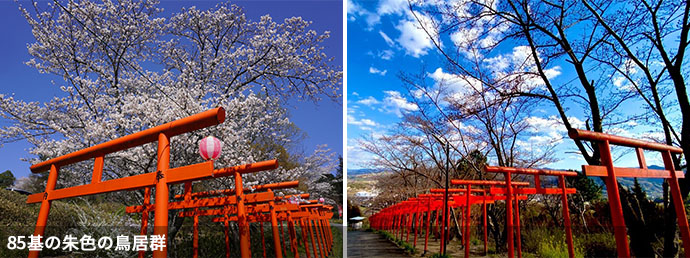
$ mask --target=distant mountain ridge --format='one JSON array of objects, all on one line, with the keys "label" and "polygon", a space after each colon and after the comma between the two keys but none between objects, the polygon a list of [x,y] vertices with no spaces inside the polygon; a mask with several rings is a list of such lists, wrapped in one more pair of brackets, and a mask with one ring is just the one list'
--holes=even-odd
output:
[{"label": "distant mountain ridge", "polygon": [[[642,188],[646,193],[649,198],[653,200],[657,199],[661,199],[663,196],[663,186],[662,188],[663,179],[659,178],[638,178],[638,181]],[[363,168],[361,169],[347,169],[347,177],[354,177],[362,175],[373,174],[384,172],[386,170],[382,169]],[[634,178],[625,178],[619,177],[618,182],[627,188],[634,186]],[[592,177],[596,183],[602,186],[605,186],[605,183],[600,178],[596,177]],[[542,181],[544,185],[556,184],[555,178],[552,183],[551,180],[547,179]],[[655,169],[662,170],[665,168],[660,166],[654,165],[647,167],[650,169]],[[604,198],[606,198],[606,189],[604,188],[602,193]]]},{"label": "distant mountain ridge", "polygon": [[350,177],[359,176],[357,175],[374,174],[379,173],[385,171],[382,169],[375,169],[367,168],[363,168],[361,169],[348,169],[347,172],[347,176]]}]

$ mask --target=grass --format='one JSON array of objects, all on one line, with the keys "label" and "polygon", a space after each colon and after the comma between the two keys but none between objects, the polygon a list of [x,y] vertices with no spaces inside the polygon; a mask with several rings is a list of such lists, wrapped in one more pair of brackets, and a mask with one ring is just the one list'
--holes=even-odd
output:
[{"label": "grass", "polygon": [[376,230],[373,232],[382,235],[388,240],[392,242],[402,249],[406,252],[410,254],[414,254],[416,252],[416,248],[410,244],[406,242],[401,239],[400,240],[396,239],[396,237],[389,233],[389,232],[381,230],[382,231]]},{"label": "grass", "polygon": [[329,257],[339,258],[344,256],[343,251],[343,232],[342,230],[337,228],[338,227],[331,227],[333,238],[334,243],[333,244],[333,248],[332,255]]}]

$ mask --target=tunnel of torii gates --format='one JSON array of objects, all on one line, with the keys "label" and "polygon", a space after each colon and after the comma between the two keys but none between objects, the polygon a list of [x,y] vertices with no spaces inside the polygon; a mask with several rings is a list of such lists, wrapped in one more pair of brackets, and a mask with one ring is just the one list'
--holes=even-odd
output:
[{"label": "tunnel of torii gates", "polygon": [[[213,220],[226,223],[235,220],[239,228],[240,252],[242,257],[251,257],[250,248],[250,222],[271,222],[275,238],[276,221],[287,221],[289,225],[299,222],[303,232],[307,231],[317,236],[319,248],[318,255],[313,241],[314,257],[324,257],[331,253],[332,241],[329,220],[332,216],[331,207],[311,201],[303,204],[292,204],[285,202],[285,198],[275,196],[272,189],[294,187],[294,182],[281,183],[256,186],[253,190],[266,191],[246,194],[242,182],[242,174],[271,170],[278,167],[277,160],[271,160],[218,169],[214,169],[214,160],[170,169],[170,146],[172,137],[222,123],[225,119],[225,109],[219,107],[103,143],[35,164],[30,168],[33,173],[49,172],[45,192],[31,195],[27,198],[27,203],[41,203],[38,218],[33,235],[44,237],[52,200],[99,194],[111,192],[144,189],[146,198],[143,206],[128,207],[129,212],[143,212],[141,233],[146,235],[149,211],[154,213],[153,234],[164,236],[164,248],[151,251],[155,258],[167,257],[168,213],[170,209],[194,209],[190,215],[189,211],[182,212],[182,216],[207,215],[216,212],[222,217]],[[157,141],[157,171],[102,181],[104,161],[106,155],[146,144]],[[59,189],[55,189],[60,167],[66,166],[91,159],[94,159],[91,182],[88,184]],[[197,193],[192,193],[192,182],[230,176],[234,177],[235,189]],[[169,185],[185,183],[184,195],[178,196],[182,201],[169,202]],[[39,251],[29,251],[29,257],[39,257]],[[217,211],[200,209],[205,207],[222,207]],[[293,225],[290,229],[292,239],[296,239]],[[150,204],[150,198],[154,189],[154,202]],[[203,198],[201,197],[224,195],[220,197]],[[275,249],[281,249],[278,241]],[[277,251],[276,256],[281,257],[281,253]],[[296,248],[294,242],[291,247]]]},{"label": "tunnel of torii gates", "polygon": [[[484,173],[503,173],[504,181],[463,180],[453,179],[450,184],[465,187],[448,189],[448,199],[444,206],[445,189],[430,189],[429,194],[422,194],[385,208],[368,218],[372,228],[389,231],[402,239],[403,232],[407,231],[409,241],[409,232],[414,228],[414,246],[416,247],[417,232],[416,221],[426,227],[424,252],[427,251],[428,236],[432,212],[436,212],[436,228],[442,222],[441,245],[441,253],[444,249],[445,240],[448,236],[448,225],[447,212],[441,212],[443,206],[464,209],[463,227],[464,255],[469,258],[469,248],[471,217],[471,205],[482,204],[483,208],[484,242],[484,252],[487,253],[486,218],[486,205],[498,201],[506,201],[506,211],[507,239],[508,256],[512,258],[517,248],[518,257],[522,257],[521,250],[519,208],[519,200],[525,200],[528,195],[541,194],[561,195],[564,225],[569,257],[574,257],[574,251],[570,218],[568,207],[567,195],[576,193],[575,188],[566,188],[565,176],[576,176],[578,172],[540,169],[485,166]],[[590,141],[598,146],[601,156],[599,165],[583,165],[582,169],[586,176],[597,176],[603,179],[606,186],[618,257],[627,257],[631,256],[616,177],[665,178],[671,190],[671,198],[676,215],[686,257],[690,257],[690,230],[677,178],[684,178],[682,171],[677,171],[673,164],[672,155],[682,154],[682,149],[673,146],[630,138],[578,129],[571,129],[568,134],[571,139]],[[639,168],[614,167],[610,145],[634,148],[637,157]],[[648,169],[643,150],[660,152],[664,165],[664,169]],[[541,176],[558,176],[558,187],[552,188],[541,187]],[[513,175],[533,175],[533,182],[520,182],[512,181]],[[490,187],[488,189],[471,188],[474,186]],[[426,216],[426,224],[421,222]]]},{"label": "tunnel of torii gates", "polygon": [[[263,256],[266,257],[263,222],[271,223],[274,243],[274,257],[283,257],[284,250],[283,229],[283,222],[288,222],[288,242],[292,252],[298,258],[297,233],[295,229],[295,222],[299,223],[306,255],[310,257],[307,231],[311,239],[312,248],[315,257],[327,257],[330,253],[332,245],[332,236],[330,230],[326,230],[327,221],[332,216],[331,211],[332,207],[327,205],[319,204],[317,200],[310,200],[297,203],[286,201],[292,198],[299,200],[309,198],[309,194],[304,194],[281,196],[274,196],[273,190],[299,187],[299,181],[289,181],[255,186],[244,188],[244,192],[252,192],[244,195],[244,200],[249,222],[253,223],[260,222]],[[194,192],[185,190],[185,194],[175,196],[176,199],[184,199],[179,202],[170,203],[169,209],[193,208],[194,209],[178,213],[182,217],[193,217],[193,257],[198,257],[198,216],[221,216],[211,219],[215,222],[223,222],[225,229],[225,241],[226,257],[230,257],[229,222],[237,220],[237,207],[228,204],[228,200],[234,197],[236,189],[226,189],[201,192]],[[153,206],[149,204],[139,206],[130,206],[125,210],[129,213],[135,213],[142,212],[142,234],[145,234],[148,212],[153,211]],[[199,210],[203,207],[216,207],[216,209],[209,209]],[[139,252],[140,257],[144,257],[144,252]],[[186,189],[192,185],[185,184]],[[265,189],[265,192],[257,192]],[[313,241],[316,235],[316,242]]]}]

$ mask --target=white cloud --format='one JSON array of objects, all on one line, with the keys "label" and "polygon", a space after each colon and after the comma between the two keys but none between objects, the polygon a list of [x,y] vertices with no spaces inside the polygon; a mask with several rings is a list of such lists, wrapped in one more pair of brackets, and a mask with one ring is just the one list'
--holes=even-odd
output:
[{"label": "white cloud", "polygon": [[383,50],[378,53],[380,58],[384,60],[389,60],[394,56],[394,52],[391,50]]},{"label": "white cloud", "polygon": [[353,91],[352,91],[351,95],[355,96],[359,96],[359,94],[357,92]]},{"label": "white cloud", "polygon": [[353,116],[348,114],[347,117],[347,123],[350,125],[366,126],[373,127],[377,127],[379,124],[372,120],[368,119],[364,119],[358,120]]},{"label": "white cloud", "polygon": [[612,81],[615,87],[620,90],[623,91],[636,91],[636,90],[633,84],[624,77],[622,76],[615,76]]},{"label": "white cloud", "polygon": [[370,73],[373,74],[378,74],[382,76],[385,76],[387,72],[387,70],[383,69],[385,70],[380,70],[374,67],[370,67],[369,70]]},{"label": "white cloud", "polygon": [[375,105],[381,103],[373,97],[371,96],[367,97],[367,98],[357,101],[357,103],[362,104],[369,106]]},{"label": "white cloud", "polygon": [[468,77],[444,72],[442,68],[438,67],[433,73],[428,74],[436,83],[437,87],[443,86],[449,91],[448,94],[466,93],[470,91],[469,88],[470,87],[475,91],[481,91],[482,87],[482,83],[476,79]]},{"label": "white cloud", "polygon": [[407,10],[408,8],[408,1],[406,0],[384,0],[379,3],[379,5],[377,11],[378,15],[395,14],[401,14]]},{"label": "white cloud", "polygon": [[[517,46],[512,49],[512,53],[500,54],[491,58],[485,58],[484,63],[485,67],[491,70],[494,78],[500,81],[508,83],[508,86],[517,86],[517,90],[526,92],[545,85],[544,81],[541,77],[537,75],[537,69],[536,62],[529,46]],[[555,66],[544,70],[544,73],[548,79],[553,79],[561,74],[561,66]]]},{"label": "white cloud", "polygon": [[[413,19],[401,19],[399,23],[395,28],[400,31],[400,35],[397,39],[398,44],[405,50],[406,54],[410,55],[414,57],[419,57],[427,54],[429,49],[433,48],[433,43],[426,31],[422,28],[417,20]],[[417,14],[421,22],[429,33],[436,38],[438,38],[438,34],[434,28],[432,19],[422,14]]]},{"label": "white cloud", "polygon": [[417,105],[413,103],[407,101],[407,99],[402,96],[400,92],[396,91],[384,91],[385,95],[383,102],[383,104],[388,112],[392,113],[398,116],[398,117],[402,117],[402,113],[408,111],[414,111],[418,109]]},{"label": "white cloud", "polygon": [[350,21],[354,21],[358,18],[355,17],[360,17],[364,18],[365,22],[370,27],[367,29],[371,30],[374,26],[380,22],[380,16],[373,12],[367,10],[360,5],[350,0],[347,0],[347,13],[350,17],[347,19]]},{"label": "white cloud", "polygon": [[383,31],[379,30],[379,33],[380,35],[389,46],[393,47],[395,46],[395,42],[385,33]]},{"label": "white cloud", "polygon": [[[525,122],[530,126],[527,132],[531,132],[535,134],[529,138],[529,141],[539,144],[555,143],[559,143],[567,136],[567,131],[560,117],[554,116],[550,116],[547,118],[532,116],[525,118]],[[585,125],[583,121],[576,117],[569,117],[568,120],[572,128],[584,128]]]},{"label": "white cloud", "polygon": [[360,144],[359,139],[353,138],[349,138],[347,144],[347,163],[348,169],[354,169],[368,167],[371,162],[374,158],[372,154],[364,150]]}]

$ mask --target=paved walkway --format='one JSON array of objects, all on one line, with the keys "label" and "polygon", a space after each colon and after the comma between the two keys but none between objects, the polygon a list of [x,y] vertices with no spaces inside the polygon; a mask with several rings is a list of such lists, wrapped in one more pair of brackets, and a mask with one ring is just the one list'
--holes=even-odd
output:
[{"label": "paved walkway", "polygon": [[382,235],[363,231],[347,231],[347,257],[378,257],[382,258],[401,257],[410,257],[408,254],[391,242],[385,239]]}]

